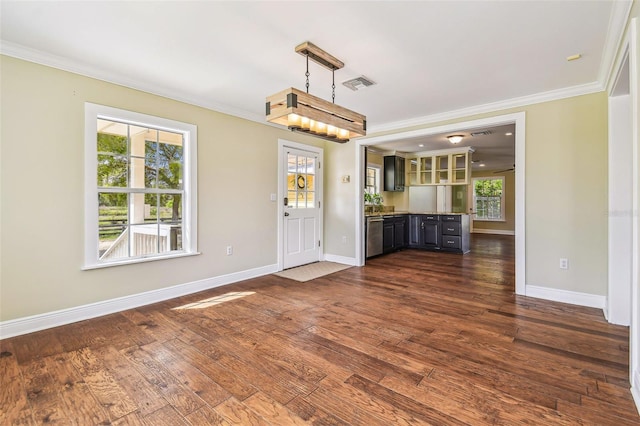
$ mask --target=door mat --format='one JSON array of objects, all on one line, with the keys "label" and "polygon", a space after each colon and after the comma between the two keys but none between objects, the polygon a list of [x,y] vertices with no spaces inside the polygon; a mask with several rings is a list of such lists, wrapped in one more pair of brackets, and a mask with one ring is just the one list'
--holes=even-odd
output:
[{"label": "door mat", "polygon": [[285,270],[274,274],[278,276],[302,282],[304,282],[340,271],[351,267],[352,266],[338,263],[324,261],[309,264]]}]

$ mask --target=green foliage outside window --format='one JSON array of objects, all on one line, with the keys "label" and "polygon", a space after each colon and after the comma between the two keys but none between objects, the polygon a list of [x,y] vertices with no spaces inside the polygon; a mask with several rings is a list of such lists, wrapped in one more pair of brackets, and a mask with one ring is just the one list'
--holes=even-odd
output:
[{"label": "green foliage outside window", "polygon": [[502,220],[502,214],[503,178],[498,178],[492,179],[474,179],[474,196],[476,216],[476,220]]},{"label": "green foliage outside window", "polygon": [[475,194],[478,197],[501,197],[503,189],[503,179],[477,179],[474,184]]}]

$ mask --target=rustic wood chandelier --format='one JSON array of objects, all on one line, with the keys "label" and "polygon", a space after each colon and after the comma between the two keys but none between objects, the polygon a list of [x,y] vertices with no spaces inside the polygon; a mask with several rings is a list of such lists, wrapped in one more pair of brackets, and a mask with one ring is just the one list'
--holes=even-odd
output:
[{"label": "rustic wood chandelier", "polygon": [[[343,68],[344,63],[308,41],[296,46],[295,51],[307,58],[306,84],[306,93],[292,87],[266,98],[266,115],[267,121],[286,126],[291,130],[303,132],[332,141],[343,143],[347,142],[350,138],[366,135],[366,117],[360,114],[339,106],[335,104],[335,70]],[[333,78],[332,91],[332,103],[309,94],[309,59],[332,71]]]}]

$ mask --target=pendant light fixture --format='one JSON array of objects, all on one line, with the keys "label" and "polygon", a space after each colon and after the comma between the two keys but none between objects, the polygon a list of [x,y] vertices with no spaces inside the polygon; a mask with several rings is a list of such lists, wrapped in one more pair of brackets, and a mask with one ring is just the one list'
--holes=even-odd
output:
[{"label": "pendant light fixture", "polygon": [[[306,93],[292,87],[266,98],[266,115],[267,121],[286,126],[291,130],[303,132],[325,139],[342,143],[346,142],[351,138],[366,135],[366,116],[339,106],[335,104],[335,70],[343,68],[345,64],[308,41],[296,46],[295,51],[306,57],[307,69],[305,74],[306,78]],[[332,71],[333,78],[332,91],[332,103],[309,94],[309,59]]]}]

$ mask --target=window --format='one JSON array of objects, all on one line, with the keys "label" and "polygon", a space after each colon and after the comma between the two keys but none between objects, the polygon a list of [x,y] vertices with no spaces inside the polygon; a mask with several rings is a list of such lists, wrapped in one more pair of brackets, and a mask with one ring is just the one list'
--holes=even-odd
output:
[{"label": "window", "polygon": [[287,153],[287,188],[287,206],[290,208],[314,208],[317,206],[316,199],[316,169],[317,159],[315,155],[309,153],[293,152]]},{"label": "window", "polygon": [[367,166],[366,173],[365,192],[371,194],[376,194],[380,192],[380,168],[372,166]]},{"label": "window", "polygon": [[86,103],[85,111],[85,269],[110,266],[196,253],[196,162],[197,128],[193,125],[98,105]]},{"label": "window", "polygon": [[474,191],[473,194],[474,198],[473,203],[475,209],[476,215],[474,220],[487,221],[505,221],[504,210],[504,177],[494,177],[492,178],[476,178],[472,179]]}]

